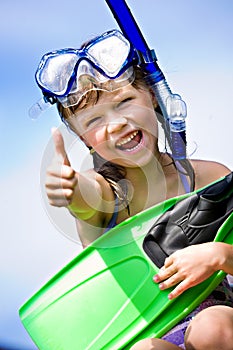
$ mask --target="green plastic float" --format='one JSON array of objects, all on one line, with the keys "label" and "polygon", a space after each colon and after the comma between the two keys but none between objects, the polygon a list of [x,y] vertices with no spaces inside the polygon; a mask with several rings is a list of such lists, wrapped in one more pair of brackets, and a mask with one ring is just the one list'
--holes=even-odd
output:
[{"label": "green plastic float", "polygon": [[[40,350],[110,350],[129,349],[137,341],[146,337],[161,337],[202,302],[221,281],[225,277],[225,273],[221,271],[217,272],[206,281],[190,289],[174,300],[168,300],[169,290],[161,291],[153,281],[153,276],[157,273],[158,269],[143,250],[142,245],[145,235],[154,223],[156,218],[182,199],[191,195],[189,194],[168,200],[128,219],[109,231],[84,250],[73,260],[59,272],[20,308],[20,317],[24,326],[32,339]],[[230,214],[221,226],[216,235],[215,240],[233,244],[233,214]]]}]

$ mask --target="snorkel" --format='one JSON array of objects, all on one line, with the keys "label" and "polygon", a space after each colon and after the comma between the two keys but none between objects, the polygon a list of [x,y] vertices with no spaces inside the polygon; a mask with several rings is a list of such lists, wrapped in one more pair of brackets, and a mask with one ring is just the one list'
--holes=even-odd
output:
[{"label": "snorkel", "polygon": [[185,102],[181,98],[179,95],[172,93],[162,72],[157,63],[157,59],[154,50],[151,50],[147,44],[125,0],[105,0],[117,22],[121,30],[124,35],[138,52],[140,57],[140,62],[139,64],[147,74],[147,83],[151,86],[159,105],[164,119],[164,124],[168,134],[170,137],[170,146],[174,160],[182,160],[186,158],[186,130],[185,119],[187,114]]},{"label": "snorkel", "polygon": [[50,52],[43,56],[37,69],[35,77],[38,85],[42,91],[44,97],[30,108],[29,115],[34,119],[49,106],[59,101],[65,108],[78,103],[80,96],[89,88],[89,84],[94,82],[97,89],[111,91],[126,83],[130,82],[131,73],[129,71],[134,64],[139,65],[146,75],[145,79],[148,86],[152,89],[159,106],[160,111],[162,115],[162,125],[165,131],[167,140],[170,147],[173,160],[183,163],[182,167],[188,171],[192,183],[194,178],[192,169],[190,164],[184,164],[187,159],[186,156],[186,127],[185,122],[186,114],[186,105],[179,95],[172,93],[161,70],[158,65],[156,56],[154,51],[149,48],[125,0],[105,0],[116,20],[123,34],[116,30],[106,32],[90,41],[90,42],[80,49],[67,48]]}]

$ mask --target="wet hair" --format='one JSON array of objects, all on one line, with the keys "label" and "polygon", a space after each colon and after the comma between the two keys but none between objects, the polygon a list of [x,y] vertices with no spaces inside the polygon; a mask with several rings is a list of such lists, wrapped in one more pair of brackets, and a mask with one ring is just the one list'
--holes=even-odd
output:
[{"label": "wet hair", "polygon": [[[114,193],[119,198],[119,203],[123,203],[129,210],[127,195],[127,186],[125,181],[126,171],[124,167],[106,160],[100,156],[97,152],[93,152],[93,166],[95,171],[104,177],[111,187]],[[102,90],[95,89],[94,83],[91,91],[89,86],[77,104],[64,108],[61,103],[57,102],[58,111],[62,121],[64,122],[69,129],[71,129],[68,119],[77,112],[77,109],[81,110],[88,106],[96,104],[103,92]],[[179,161],[184,171],[176,168],[176,163],[172,157],[172,154],[168,151],[167,146],[171,149],[171,142],[169,129],[163,116],[159,106],[158,105],[155,109],[158,121],[159,121],[164,131],[166,141],[165,148],[165,152],[169,154],[171,159],[170,163],[162,166],[168,166],[173,164],[177,171],[183,173],[190,178],[190,189],[194,191],[195,183],[195,177],[193,168],[190,162],[187,158]],[[138,67],[134,67],[135,77],[132,86],[138,89],[141,89],[152,90],[147,84],[145,80],[146,74]],[[69,95],[70,103],[75,96]]]}]

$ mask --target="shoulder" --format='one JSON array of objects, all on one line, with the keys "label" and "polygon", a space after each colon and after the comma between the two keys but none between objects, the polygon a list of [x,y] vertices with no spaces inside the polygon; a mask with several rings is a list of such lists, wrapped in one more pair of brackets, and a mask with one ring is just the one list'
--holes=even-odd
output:
[{"label": "shoulder", "polygon": [[[90,169],[86,171],[80,174],[80,175],[85,177],[89,179],[90,183],[93,183],[94,189],[95,187],[95,192],[98,196],[99,200],[97,201],[98,205],[96,208],[96,214],[93,218],[94,222],[96,220],[101,222],[99,223],[103,226],[104,222],[108,221],[114,211],[115,205],[115,196],[109,183],[102,175],[98,173],[93,169]],[[91,185],[90,187],[90,191],[93,191]],[[98,227],[98,222],[97,225]]]},{"label": "shoulder", "polygon": [[102,175],[98,173],[93,169],[90,169],[82,173],[81,174],[81,175],[87,177],[87,178],[95,183],[95,185],[100,192],[101,196],[102,199],[105,200],[110,201],[114,201],[114,195],[109,183],[108,182]]},{"label": "shoulder", "polygon": [[191,160],[191,163],[193,167],[195,174],[195,189],[197,189],[207,185],[210,183],[215,181],[222,177],[223,177],[230,173],[231,171],[229,168],[222,164],[214,161],[200,160]]}]

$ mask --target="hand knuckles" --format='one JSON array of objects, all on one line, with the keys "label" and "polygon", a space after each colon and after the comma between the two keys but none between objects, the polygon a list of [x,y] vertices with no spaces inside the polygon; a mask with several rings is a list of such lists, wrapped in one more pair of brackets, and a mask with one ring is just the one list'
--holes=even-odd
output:
[{"label": "hand knuckles", "polygon": [[69,183],[70,183],[70,186],[73,190],[76,186],[77,182],[76,178],[72,178]]},{"label": "hand knuckles", "polygon": [[63,165],[61,169],[62,169],[62,173],[63,177],[69,178],[73,178],[75,174],[75,172],[72,167],[71,167],[67,165]]},{"label": "hand knuckles", "polygon": [[54,191],[52,191],[49,187],[48,189],[47,187],[46,192],[48,199],[52,201],[54,198]]},{"label": "hand knuckles", "polygon": [[168,282],[169,283],[167,283],[169,287],[172,286],[176,285],[177,283],[177,281],[175,277],[171,277]]},{"label": "hand knuckles", "polygon": [[49,203],[51,206],[60,207],[61,205],[59,204],[61,203],[54,200],[49,199]]},{"label": "hand knuckles", "polygon": [[65,189],[67,190],[63,190],[63,192],[65,196],[65,198],[70,200],[71,198],[72,200],[73,194],[74,193],[72,189]]},{"label": "hand knuckles", "polygon": [[54,187],[54,181],[50,180],[52,179],[47,179],[45,183],[45,187],[47,191],[52,190]]},{"label": "hand knuckles", "polygon": [[191,286],[195,285],[196,281],[196,277],[191,275],[189,277],[189,281],[188,279],[190,286]]}]

